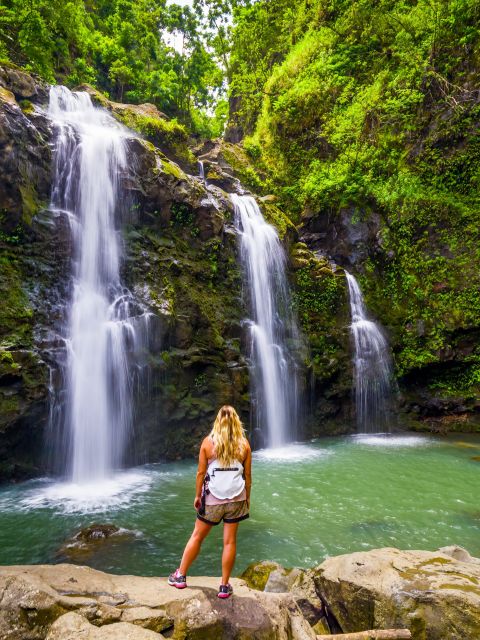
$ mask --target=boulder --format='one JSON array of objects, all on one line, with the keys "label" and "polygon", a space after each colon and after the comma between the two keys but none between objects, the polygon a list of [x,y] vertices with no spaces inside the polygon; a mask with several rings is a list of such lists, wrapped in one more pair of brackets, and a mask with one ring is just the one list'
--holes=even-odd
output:
[{"label": "boulder", "polygon": [[100,524],[96,523],[82,529],[76,533],[62,545],[57,554],[59,559],[66,560],[77,563],[85,563],[98,551],[103,550],[106,546],[124,544],[135,538],[135,532],[121,528],[112,524]]},{"label": "boulder", "polygon": [[344,632],[364,631],[369,629],[406,628],[411,630],[413,640],[466,640],[480,637],[480,566],[475,559],[471,560],[464,554],[460,560],[443,552],[415,551],[402,551],[391,547],[328,558],[315,571],[316,590],[335,616]]},{"label": "boulder", "polygon": [[328,620],[329,614],[316,591],[313,570],[287,569],[275,562],[267,561],[250,563],[241,576],[250,588],[273,593],[291,593],[302,614],[316,633],[330,633],[330,629],[336,631],[340,630],[334,619]]},{"label": "boulder", "polygon": [[165,637],[158,633],[144,629],[133,624],[125,622],[115,623],[100,627],[90,624],[86,618],[74,612],[70,612],[62,616],[55,621],[51,627],[46,637],[46,640],[77,640],[81,638],[85,640],[160,640]]},{"label": "boulder", "polygon": [[297,606],[293,597],[286,593],[265,593],[251,590],[242,580],[232,579],[234,594],[228,601],[220,601],[217,597],[219,578],[189,578],[189,589],[177,590],[169,586],[165,578],[153,578],[111,575],[83,566],[61,564],[49,565],[0,567],[0,637],[4,640],[69,640],[80,638],[91,640],[146,640],[166,636],[184,640],[224,639],[261,640],[314,640],[315,634]]},{"label": "boulder", "polygon": [[15,95],[17,99],[27,99],[42,102],[46,102],[48,95],[49,85],[39,78],[27,73],[14,65],[10,63],[3,62],[0,68],[0,85],[7,86]]}]

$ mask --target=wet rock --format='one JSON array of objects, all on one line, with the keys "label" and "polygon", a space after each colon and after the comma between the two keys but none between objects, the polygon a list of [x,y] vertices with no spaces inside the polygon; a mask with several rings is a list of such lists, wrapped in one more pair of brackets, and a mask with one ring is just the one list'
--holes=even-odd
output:
[{"label": "wet rock", "polygon": [[82,529],[74,536],[73,540],[85,542],[91,542],[106,539],[120,532],[120,528],[118,526],[110,524],[94,524]]},{"label": "wet rock", "polygon": [[48,97],[48,93],[49,89],[48,84],[37,78],[35,78],[14,65],[5,63],[0,66],[0,84],[10,89],[17,99],[29,99],[36,102],[45,102]]},{"label": "wet rock", "polygon": [[111,524],[93,524],[84,528],[78,532],[60,548],[57,555],[61,558],[67,559],[74,562],[82,562],[86,560],[96,553],[103,550],[106,546],[124,544],[134,540],[136,536],[135,532],[130,531]]},{"label": "wet rock", "polygon": [[376,212],[360,211],[356,208],[341,209],[335,216],[318,215],[314,212],[305,211],[299,233],[301,238],[312,251],[319,249],[327,253],[334,262],[346,267],[361,268],[369,256],[374,255],[380,251],[380,242],[381,216]]},{"label": "wet rock", "polygon": [[328,558],[315,571],[315,582],[317,591],[328,605],[345,632],[397,627],[410,629],[414,640],[457,640],[480,637],[480,565],[461,554],[466,560],[459,560],[442,552],[406,551],[390,548],[386,548]]}]

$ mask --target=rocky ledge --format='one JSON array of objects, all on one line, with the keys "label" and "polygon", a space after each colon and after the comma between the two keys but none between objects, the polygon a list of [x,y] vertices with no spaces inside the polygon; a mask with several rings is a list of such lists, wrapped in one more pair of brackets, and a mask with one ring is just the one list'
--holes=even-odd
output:
[{"label": "rocky ledge", "polygon": [[177,640],[231,639],[240,640],[314,640],[317,634],[353,633],[374,629],[404,629],[409,631],[413,640],[478,640],[480,636],[480,560],[472,557],[463,548],[452,546],[434,552],[409,551],[387,548],[329,558],[312,570],[286,570],[274,563],[264,562],[250,566],[240,579],[233,579],[234,596],[225,602],[217,599],[218,578],[206,577],[189,578],[189,589],[180,591],[169,587],[165,578],[110,575],[87,567],[68,564],[0,567],[0,638],[7,640],[104,640],[152,640],[171,637]]},{"label": "rocky ledge", "polygon": [[222,601],[217,598],[219,578],[205,577],[189,578],[189,589],[177,590],[169,586],[166,579],[111,575],[85,567],[62,564],[50,565],[4,567],[0,569],[0,638],[7,640],[75,640],[79,638],[93,640],[110,639],[123,640],[160,640],[163,636],[177,639],[236,638],[301,640],[316,637],[290,593],[261,593],[250,588],[242,580],[232,579],[235,594],[230,600]]}]

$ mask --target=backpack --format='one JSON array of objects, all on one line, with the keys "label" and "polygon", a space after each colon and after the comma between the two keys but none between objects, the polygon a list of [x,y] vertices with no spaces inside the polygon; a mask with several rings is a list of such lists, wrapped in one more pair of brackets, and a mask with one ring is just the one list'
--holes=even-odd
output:
[{"label": "backpack", "polygon": [[242,463],[236,460],[232,463],[230,467],[226,468],[221,467],[218,460],[214,459],[209,465],[207,470],[208,488],[209,492],[217,499],[230,499],[239,495],[245,487],[245,481],[243,477],[244,468]]}]

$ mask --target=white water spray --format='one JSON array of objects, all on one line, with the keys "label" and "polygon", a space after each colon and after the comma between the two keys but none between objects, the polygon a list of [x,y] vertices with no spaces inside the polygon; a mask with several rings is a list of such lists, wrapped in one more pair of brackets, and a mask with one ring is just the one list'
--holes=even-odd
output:
[{"label": "white water spray", "polygon": [[266,222],[254,198],[232,194],[235,211],[235,223],[241,239],[241,255],[250,296],[252,317],[249,323],[251,346],[253,394],[256,401],[256,424],[262,429],[266,427],[269,447],[279,447],[292,441],[297,436],[299,401],[299,390],[297,368],[292,352],[287,343],[298,346],[299,341],[298,332],[291,311],[289,290],[286,275],[286,255],[275,228]]},{"label": "white water spray", "polygon": [[64,86],[51,87],[49,113],[57,131],[54,163],[55,171],[51,207],[65,214],[70,222],[72,245],[72,295],[65,331],[67,354],[64,373],[66,397],[61,415],[65,424],[61,427],[66,441],[65,468],[73,482],[82,483],[109,477],[123,462],[125,449],[132,427],[132,391],[133,379],[130,369],[130,358],[138,345],[140,325],[148,318],[135,304],[129,291],[121,285],[120,276],[121,250],[116,226],[119,204],[119,177],[126,171],[127,163],[125,140],[127,133],[105,110],[94,107],[88,94],[84,92],[71,92]]},{"label": "white water spray", "polygon": [[351,314],[351,330],[354,341],[354,362],[356,413],[357,428],[360,433],[374,433],[389,431],[388,412],[392,389],[391,388],[392,374],[391,361],[388,344],[378,325],[368,318],[362,294],[357,281],[351,274],[345,271],[349,290]]}]

